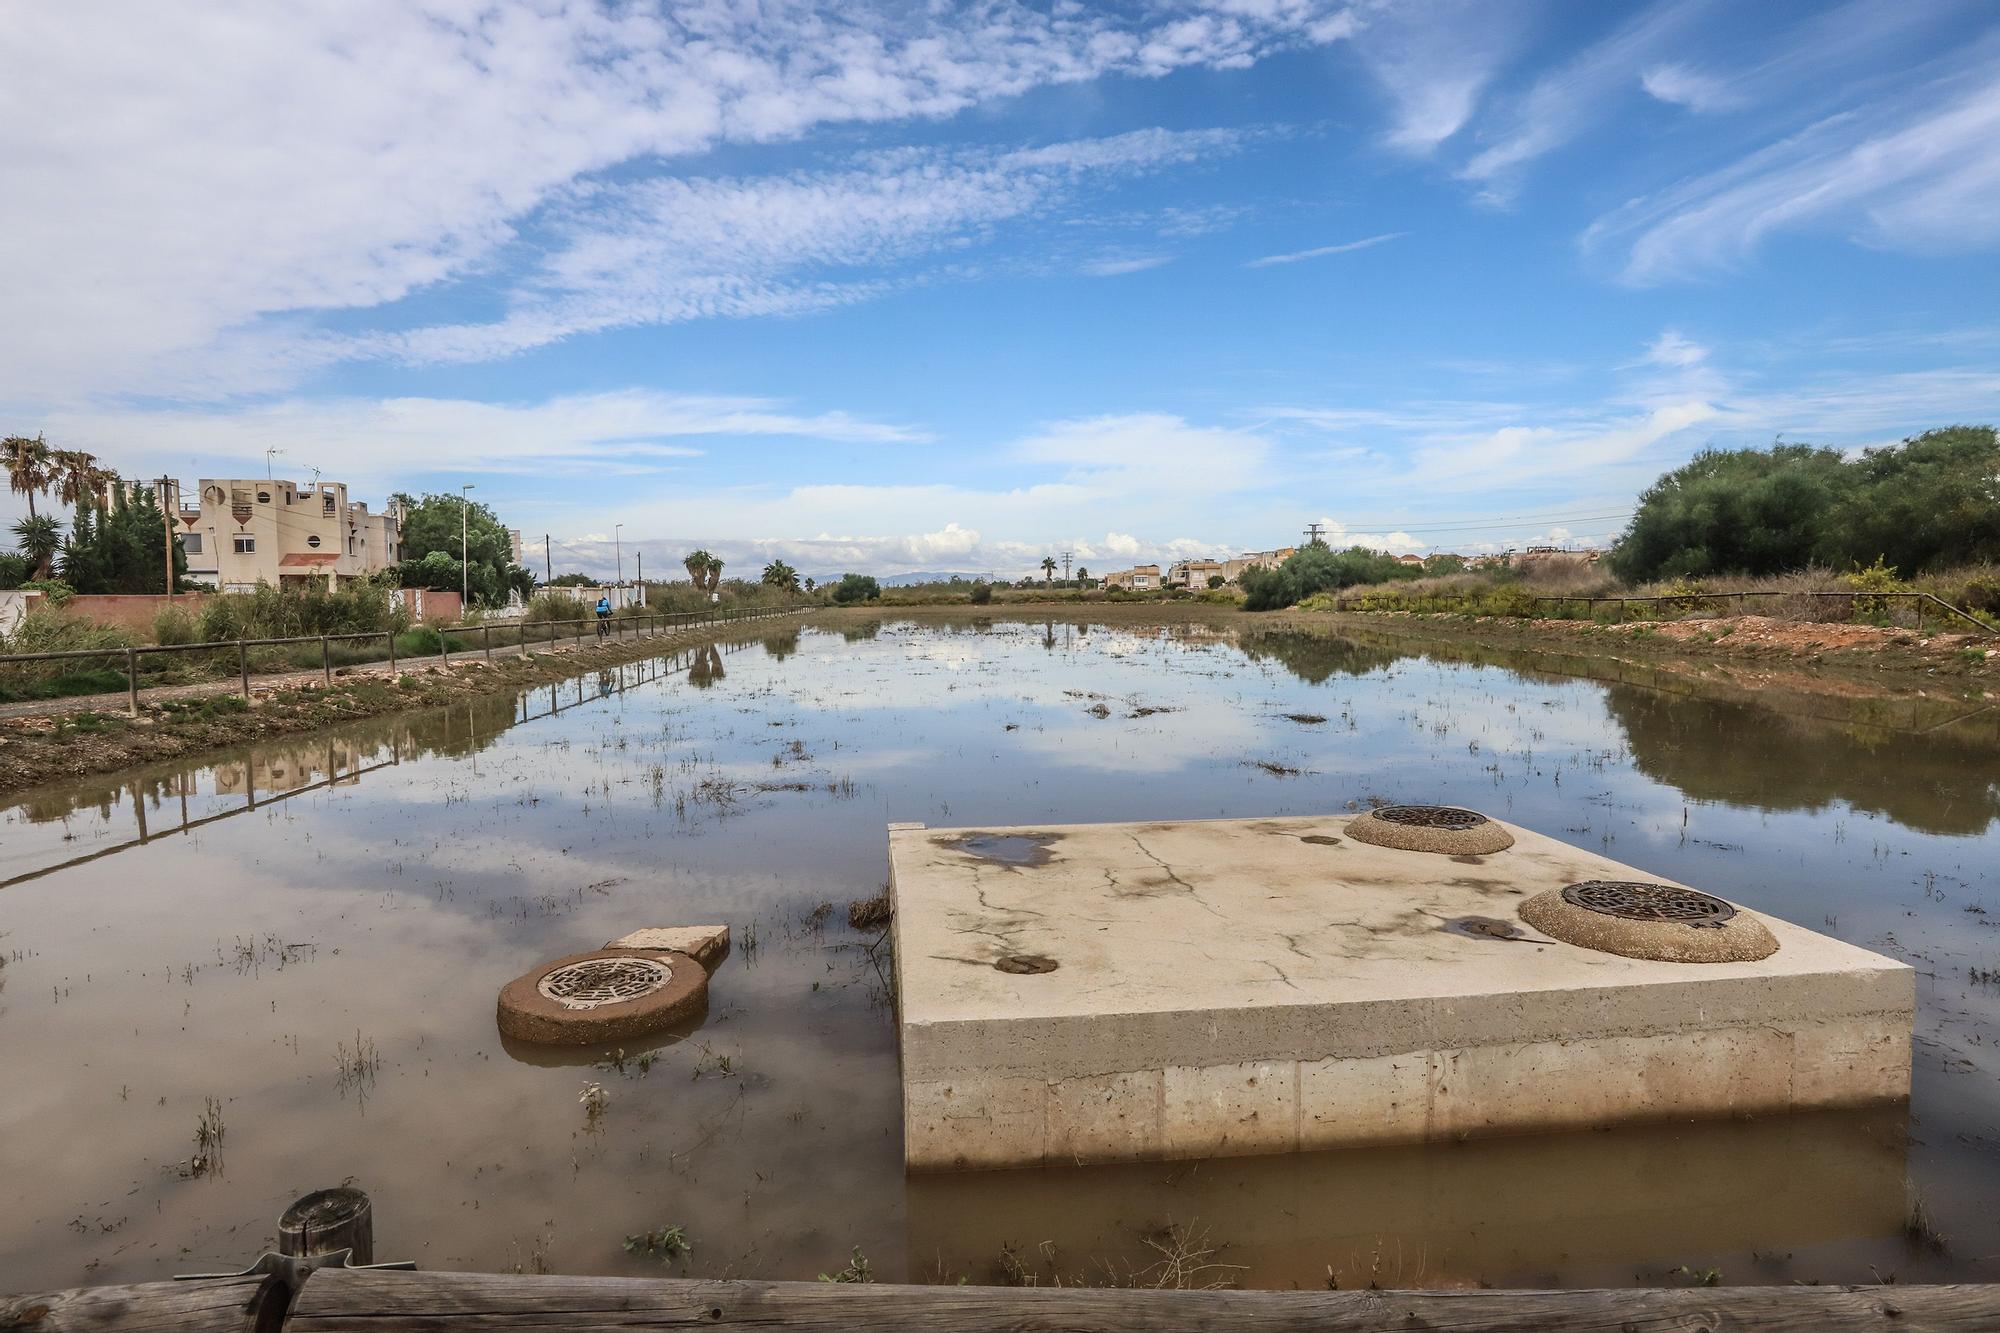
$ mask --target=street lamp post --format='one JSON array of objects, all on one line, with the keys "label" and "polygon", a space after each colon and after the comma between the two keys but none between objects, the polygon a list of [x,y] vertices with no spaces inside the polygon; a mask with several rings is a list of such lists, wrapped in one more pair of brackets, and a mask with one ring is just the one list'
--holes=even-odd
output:
[{"label": "street lamp post", "polygon": [[617,570],[617,586],[622,590],[623,583],[622,570],[622,547],[620,534],[623,524],[614,524],[614,547]]},{"label": "street lamp post", "polygon": [[476,488],[476,484],[464,484],[461,488],[461,561],[462,581],[460,617],[464,615],[469,603],[469,501],[467,493]]}]

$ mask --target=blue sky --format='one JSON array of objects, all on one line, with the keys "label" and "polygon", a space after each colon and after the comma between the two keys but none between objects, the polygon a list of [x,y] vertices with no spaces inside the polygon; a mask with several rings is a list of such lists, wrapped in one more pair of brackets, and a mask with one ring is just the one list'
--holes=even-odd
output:
[{"label": "blue sky", "polygon": [[807,571],[1028,571],[1045,551],[1072,550],[1093,569],[1284,544],[1317,518],[1338,538],[1415,551],[1609,539],[1649,480],[1702,447],[1800,439],[1858,448],[1938,425],[2000,418],[2000,10],[1989,3],[1500,3],[1487,0],[1230,0],[1121,6],[481,3],[131,6],[87,1],[14,14],[0,43],[0,164],[12,202],[0,262],[0,402],[8,428],[94,451],[129,475],[260,475],[270,446],[283,473],[346,478],[361,496],[473,484],[511,526],[554,537],[559,568],[608,568],[614,526],[664,572],[694,543],[742,567],[781,555]]}]

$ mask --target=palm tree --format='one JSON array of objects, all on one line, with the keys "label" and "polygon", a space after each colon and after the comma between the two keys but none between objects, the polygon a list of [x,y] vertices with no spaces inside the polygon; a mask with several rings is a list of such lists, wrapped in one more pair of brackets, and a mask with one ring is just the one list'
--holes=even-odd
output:
[{"label": "palm tree", "polygon": [[60,504],[72,508],[84,497],[101,504],[106,484],[116,480],[116,474],[100,466],[95,455],[83,450],[58,450],[51,453],[51,490]]},{"label": "palm tree", "polygon": [[1040,563],[1045,577],[1045,585],[1050,582],[1057,563],[1052,556],[1045,556]]},{"label": "palm tree", "polygon": [[763,584],[795,592],[799,590],[799,577],[794,567],[781,560],[773,560],[764,567],[761,578]]},{"label": "palm tree", "polygon": [[0,462],[6,466],[11,492],[26,495],[31,519],[36,516],[35,495],[48,493],[53,477],[52,455],[43,436],[39,435],[33,439],[12,435],[0,442]]},{"label": "palm tree", "polygon": [[684,565],[696,590],[703,590],[705,586],[706,569],[709,561],[713,559],[712,555],[704,549],[698,548],[684,556]]},{"label": "palm tree", "polygon": [[48,577],[54,556],[61,545],[61,528],[54,516],[32,514],[14,523],[13,529],[20,551],[34,564],[30,579],[40,580]]},{"label": "palm tree", "polygon": [[705,590],[713,592],[718,588],[721,574],[725,563],[718,557],[712,554],[707,554],[705,564]]}]

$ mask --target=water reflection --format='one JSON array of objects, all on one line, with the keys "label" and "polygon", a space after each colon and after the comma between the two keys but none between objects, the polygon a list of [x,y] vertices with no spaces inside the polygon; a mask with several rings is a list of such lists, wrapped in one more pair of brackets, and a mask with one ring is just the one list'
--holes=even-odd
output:
[{"label": "water reflection", "polygon": [[[1692,681],[1667,670],[1472,653],[1382,639],[1263,635],[1241,646],[1196,618],[1163,626],[970,613],[756,634],[502,697],[31,793],[0,818],[0,1069],[35,1072],[0,1084],[10,1209],[0,1214],[0,1289],[148,1278],[248,1261],[274,1210],[304,1188],[354,1177],[377,1198],[379,1247],[429,1267],[657,1274],[622,1249],[625,1234],[680,1224],[696,1238],[694,1273],[810,1279],[862,1247],[885,1280],[992,1276],[1003,1244],[1046,1281],[1045,1240],[1061,1274],[1150,1263],[1140,1230],[1198,1222],[1248,1281],[1623,1283],[1681,1262],[1741,1281],[1991,1278],[1981,1256],[2000,1253],[1999,1093],[2000,921],[1992,782],[2000,731],[1956,701],[1866,703]],[[1916,963],[1921,973],[1914,1141],[1878,1118],[1827,1117],[1269,1159],[904,1181],[887,946],[845,925],[846,904],[881,892],[888,821],[980,826],[1299,814],[1342,809],[1375,795],[1470,805]],[[547,1053],[507,1045],[493,1029],[497,988],[529,967],[649,924],[727,922],[738,943],[713,979],[706,1023],[626,1050]],[[207,1097],[223,1102],[231,1152],[223,1176],[181,1174]],[[1954,1248],[1914,1250],[1901,1234],[1906,1177]],[[340,1077],[340,1051],[365,1039],[381,1056],[365,1095]],[[586,1080],[611,1099],[594,1127],[577,1110]]]},{"label": "water reflection", "polygon": [[1215,1248],[1216,1273],[1255,1287],[1287,1286],[1309,1273],[1342,1288],[1554,1284],[1623,1285],[1638,1277],[1664,1283],[1670,1266],[1705,1267],[1716,1257],[1755,1251],[1767,1257],[1764,1279],[1813,1281],[1850,1243],[1899,1239],[1907,1216],[1903,1114],[1880,1109],[1687,1126],[1641,1125],[1593,1134],[1473,1141],[1444,1149],[1413,1147],[1175,1163],[913,1176],[908,1182],[908,1266],[936,1280],[1072,1282],[1143,1273],[1162,1257],[1153,1245],[1172,1232]]}]

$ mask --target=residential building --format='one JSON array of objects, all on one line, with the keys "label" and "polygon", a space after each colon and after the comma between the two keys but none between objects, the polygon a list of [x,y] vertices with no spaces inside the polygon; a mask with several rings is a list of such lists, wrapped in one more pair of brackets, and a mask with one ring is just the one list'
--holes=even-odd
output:
[{"label": "residential building", "polygon": [[1222,575],[1228,584],[1238,584],[1243,574],[1250,569],[1275,569],[1296,553],[1296,548],[1288,547],[1270,551],[1248,553],[1222,563]]},{"label": "residential building", "polygon": [[393,567],[401,560],[400,512],[373,513],[364,502],[350,500],[345,483],[203,478],[191,496],[183,490],[176,509],[190,579],[225,592],[251,591],[261,582],[282,588],[322,583],[331,589],[346,581]]},{"label": "residential building", "polygon": [[1212,560],[1177,561],[1169,567],[1166,577],[1167,586],[1199,591],[1207,588],[1210,577],[1225,578],[1223,563]]},{"label": "residential building", "polygon": [[1105,588],[1123,588],[1135,591],[1157,590],[1161,585],[1161,572],[1158,564],[1147,564],[1104,575],[1103,581]]},{"label": "residential building", "polygon": [[1425,562],[1423,557],[1413,554],[1405,553],[1396,557],[1398,563],[1406,567],[1422,568]]}]

